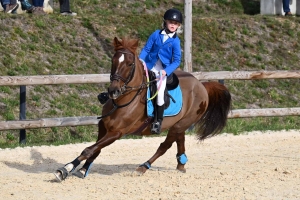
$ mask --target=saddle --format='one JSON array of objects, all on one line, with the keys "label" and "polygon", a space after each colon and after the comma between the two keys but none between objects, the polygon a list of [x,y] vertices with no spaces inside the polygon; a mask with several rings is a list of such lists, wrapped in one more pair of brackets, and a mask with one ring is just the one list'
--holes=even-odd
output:
[{"label": "saddle", "polygon": [[[170,105],[170,98],[174,103],[176,102],[174,98],[170,95],[168,91],[171,90],[175,89],[179,84],[179,80],[176,74],[173,73],[167,77],[167,80],[166,89],[164,92],[164,99],[165,103],[164,105],[164,109],[167,109]],[[154,81],[156,78],[155,72],[149,71],[149,78],[151,82],[149,86],[151,96],[154,96],[157,90],[157,86],[156,81]],[[156,98],[153,98],[152,101],[153,105],[156,105]]]}]

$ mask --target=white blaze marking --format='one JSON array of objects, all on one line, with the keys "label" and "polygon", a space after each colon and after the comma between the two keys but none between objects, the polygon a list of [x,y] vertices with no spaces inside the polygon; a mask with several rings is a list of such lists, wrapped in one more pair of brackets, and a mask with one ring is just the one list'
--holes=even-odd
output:
[{"label": "white blaze marking", "polygon": [[124,55],[123,53],[119,59],[119,63],[123,62],[124,60]]}]

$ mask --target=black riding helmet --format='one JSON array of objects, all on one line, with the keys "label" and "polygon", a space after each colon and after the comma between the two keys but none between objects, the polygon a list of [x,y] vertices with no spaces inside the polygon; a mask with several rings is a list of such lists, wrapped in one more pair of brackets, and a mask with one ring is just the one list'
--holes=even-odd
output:
[{"label": "black riding helmet", "polygon": [[183,20],[182,14],[179,10],[172,8],[174,9],[170,9],[165,12],[164,16],[164,20],[172,20],[180,23],[181,25]]}]

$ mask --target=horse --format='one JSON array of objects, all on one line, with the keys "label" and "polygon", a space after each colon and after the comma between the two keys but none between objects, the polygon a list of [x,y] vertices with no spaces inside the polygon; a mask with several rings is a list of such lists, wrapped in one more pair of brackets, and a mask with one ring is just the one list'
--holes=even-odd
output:
[{"label": "horse", "polygon": [[[71,162],[56,170],[54,174],[59,181],[65,180],[71,172],[78,177],[83,178],[87,176],[93,162],[100,153],[102,149],[119,139],[123,136],[128,134],[141,135],[151,135],[150,126],[151,119],[146,115],[146,96],[148,84],[142,61],[139,60],[137,53],[139,39],[134,39],[122,38],[120,41],[116,36],[113,41],[115,53],[112,58],[112,64],[110,78],[111,80],[108,89],[108,94],[109,98],[102,108],[102,118],[98,124],[98,137],[96,143],[84,149],[80,155]],[[185,134],[186,130],[193,126],[196,134],[196,139],[200,141],[214,136],[221,133],[226,124],[228,114],[231,108],[231,96],[229,90],[222,84],[216,81],[206,82],[201,82],[195,78],[192,74],[181,70],[176,70],[173,72],[177,75],[182,92],[182,107],[179,113],[175,116],[165,117],[162,123],[162,131],[168,130],[165,140],[159,146],[157,150],[151,158],[136,168],[137,173],[144,174],[158,158],[164,154],[172,145],[175,141],[177,144],[177,165],[176,169],[182,172],[186,172],[185,165],[188,159],[185,153]],[[80,163],[85,160],[85,164],[78,171],[74,171]]]}]

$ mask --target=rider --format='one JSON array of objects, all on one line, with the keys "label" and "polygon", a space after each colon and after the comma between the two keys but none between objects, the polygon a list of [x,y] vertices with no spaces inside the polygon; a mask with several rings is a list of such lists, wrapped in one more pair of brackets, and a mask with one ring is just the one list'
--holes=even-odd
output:
[{"label": "rider", "polygon": [[[174,70],[180,65],[181,59],[181,53],[180,40],[176,33],[181,32],[181,26],[183,18],[182,13],[178,10],[173,8],[166,11],[164,15],[163,29],[157,30],[151,34],[146,43],[140,54],[139,58],[146,64],[147,68],[155,73],[158,80],[160,80],[160,73],[162,76],[162,82],[157,96],[156,115],[157,120],[152,123],[151,132],[154,134],[159,134],[161,131],[161,126],[163,118],[164,108],[164,92],[166,85],[167,77],[171,76]],[[161,81],[157,81],[157,89],[159,86]]]}]

